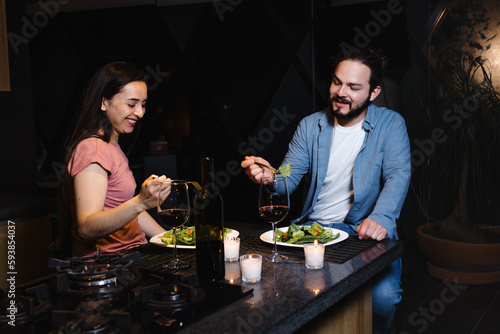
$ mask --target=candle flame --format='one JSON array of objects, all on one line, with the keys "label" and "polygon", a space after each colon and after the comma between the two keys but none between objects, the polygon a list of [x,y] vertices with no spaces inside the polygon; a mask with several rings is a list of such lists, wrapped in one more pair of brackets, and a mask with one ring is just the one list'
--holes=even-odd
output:
[{"label": "candle flame", "polygon": [[318,242],[315,238],[314,243],[314,247],[317,247],[318,243]]}]

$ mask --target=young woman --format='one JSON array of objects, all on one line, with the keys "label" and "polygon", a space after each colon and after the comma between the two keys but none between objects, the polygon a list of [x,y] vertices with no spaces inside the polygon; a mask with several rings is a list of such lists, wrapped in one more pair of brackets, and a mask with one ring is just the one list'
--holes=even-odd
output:
[{"label": "young woman", "polygon": [[95,254],[98,245],[101,253],[111,253],[120,251],[147,243],[146,238],[165,231],[145,210],[156,206],[159,196],[165,198],[170,190],[170,180],[163,176],[152,175],[142,183],[139,195],[134,196],[136,185],[133,175],[128,165],[128,159],[122,151],[118,142],[120,135],[132,133],[140,120],[144,116],[147,97],[147,87],[145,81],[145,73],[130,64],[121,61],[104,65],[91,79],[85,89],[76,127],[71,138],[68,155],[68,167],[65,173],[61,187],[60,206],[59,239],[55,244],[60,246],[63,235],[67,235],[69,226],[73,237],[73,256],[86,256]]}]

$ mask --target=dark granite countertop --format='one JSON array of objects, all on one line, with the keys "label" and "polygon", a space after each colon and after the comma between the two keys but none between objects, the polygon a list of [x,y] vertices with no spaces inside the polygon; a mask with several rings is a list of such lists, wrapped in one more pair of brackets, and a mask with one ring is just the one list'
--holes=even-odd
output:
[{"label": "dark granite countertop", "polygon": [[[355,290],[404,253],[402,241],[385,240],[380,242],[373,242],[362,252],[350,259],[340,264],[336,263],[325,263],[323,268],[318,270],[306,269],[303,261],[303,254],[297,253],[302,259],[280,264],[275,264],[263,261],[261,281],[255,284],[248,284],[242,283],[239,277],[239,262],[231,263],[226,263],[226,278],[233,273],[237,277],[233,283],[242,286],[244,290],[253,289],[253,294],[235,302],[191,325],[178,333],[291,333],[305,324]],[[237,229],[242,237],[249,234],[257,235],[270,229],[268,225],[226,222],[226,226]],[[273,245],[262,244],[270,251]],[[338,243],[337,247],[341,247],[343,243]]]}]

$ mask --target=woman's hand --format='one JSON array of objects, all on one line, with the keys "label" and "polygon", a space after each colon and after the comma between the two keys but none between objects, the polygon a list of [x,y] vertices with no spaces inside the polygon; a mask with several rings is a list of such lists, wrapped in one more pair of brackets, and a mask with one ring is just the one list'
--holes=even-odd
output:
[{"label": "woman's hand", "polygon": [[170,185],[171,179],[163,175],[159,177],[153,174],[147,179],[143,183],[139,194],[139,198],[141,202],[144,206],[146,210],[157,206],[160,198],[161,203],[167,197],[170,192]]},{"label": "woman's hand", "polygon": [[264,159],[260,157],[250,156],[246,156],[244,161],[241,162],[241,167],[246,169],[245,172],[254,183],[260,183],[260,181],[264,176],[269,177],[273,177],[274,175],[270,169],[262,167],[255,164],[255,161],[265,165],[270,166],[270,163]]},{"label": "woman's hand", "polygon": [[164,181],[163,181],[160,187],[160,189],[159,202],[162,203],[167,198],[170,193],[171,189],[171,180],[172,179],[168,178]]}]

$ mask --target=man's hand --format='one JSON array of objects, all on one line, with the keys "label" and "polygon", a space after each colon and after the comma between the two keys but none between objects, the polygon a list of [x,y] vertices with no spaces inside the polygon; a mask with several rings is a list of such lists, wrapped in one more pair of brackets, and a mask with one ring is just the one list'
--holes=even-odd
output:
[{"label": "man's hand", "polygon": [[384,240],[387,236],[387,230],[374,220],[367,218],[357,227],[356,231],[359,235],[359,239],[373,239],[379,241]]},{"label": "man's hand", "polygon": [[270,166],[269,162],[263,158],[252,156],[246,156],[244,161],[241,162],[241,167],[246,169],[245,172],[253,183],[260,183],[260,181],[264,176],[268,177],[272,177],[273,173],[269,169],[261,167],[253,163],[258,162]]}]

